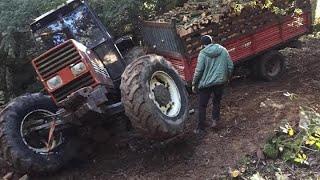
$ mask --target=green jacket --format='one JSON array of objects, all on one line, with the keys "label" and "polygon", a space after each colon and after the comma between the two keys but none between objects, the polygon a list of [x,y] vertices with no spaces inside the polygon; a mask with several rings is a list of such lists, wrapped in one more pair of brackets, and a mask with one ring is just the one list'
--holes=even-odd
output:
[{"label": "green jacket", "polygon": [[197,66],[195,70],[193,81],[192,85],[200,89],[210,87],[215,85],[224,84],[226,83],[232,74],[234,66],[232,61],[227,50],[222,46],[218,44],[210,44],[202,50],[200,52],[198,59]]}]

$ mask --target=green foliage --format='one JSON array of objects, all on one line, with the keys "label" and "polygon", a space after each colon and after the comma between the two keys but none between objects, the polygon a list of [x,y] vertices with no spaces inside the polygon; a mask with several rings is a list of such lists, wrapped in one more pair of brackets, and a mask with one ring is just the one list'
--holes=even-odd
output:
[{"label": "green foliage", "polygon": [[132,32],[133,28],[134,24],[135,26],[138,20],[138,17],[142,15],[141,12],[143,5],[143,1],[141,0],[91,0],[90,4],[104,24],[106,25],[108,29],[113,35],[118,36],[125,34],[129,32]]},{"label": "green foliage", "polygon": [[33,19],[52,8],[57,6],[58,5],[65,1],[63,0],[52,0],[48,1],[36,0],[1,0],[0,3],[0,32],[7,32],[9,27],[13,28],[17,31],[28,30],[28,26],[30,22],[32,22]]},{"label": "green foliage", "polygon": [[287,123],[276,130],[276,134],[270,138],[267,142],[264,147],[264,154],[269,158],[276,159],[274,158],[281,157],[285,161],[289,161],[295,163],[303,165],[308,165],[308,151],[316,152],[320,152],[320,114],[313,110],[309,108],[301,108],[300,117],[300,121],[299,125],[300,129],[295,129]]},{"label": "green foliage", "polygon": [[182,4],[187,0],[93,0],[89,2],[90,4],[104,24],[107,26],[109,31],[116,37],[118,37],[127,34],[133,34],[137,35],[140,31],[140,20],[148,15],[153,12],[162,13],[171,9],[178,5]]},{"label": "green foliage", "polygon": [[0,95],[1,96],[5,96],[4,100],[7,101],[11,98],[22,93],[24,93],[25,89],[29,89],[30,84],[32,86],[35,81],[34,74],[30,64],[30,59],[34,56],[32,56],[37,50],[35,48],[33,39],[29,30],[29,25],[33,20],[34,18],[66,1],[63,0],[52,0],[48,1],[36,0],[1,0],[0,3],[0,81],[2,82],[0,86],[0,91],[5,93]]},{"label": "green foliage", "polygon": [[292,12],[297,15],[301,15],[303,10],[296,8],[295,9],[293,4],[296,3],[296,0],[292,0],[286,1],[288,4],[288,6],[282,7],[278,5],[277,1],[273,0],[266,0],[262,1],[258,0],[249,0],[251,1],[241,2],[235,1],[231,3],[231,6],[233,10],[236,14],[241,14],[241,12],[244,8],[249,7],[257,8],[262,10],[267,9],[274,13],[274,14],[281,15],[285,15]]},{"label": "green foliage", "polygon": [[277,149],[276,145],[275,145],[271,143],[266,143],[268,144],[265,144],[263,151],[268,158],[275,159],[278,157],[279,153],[278,149]]}]

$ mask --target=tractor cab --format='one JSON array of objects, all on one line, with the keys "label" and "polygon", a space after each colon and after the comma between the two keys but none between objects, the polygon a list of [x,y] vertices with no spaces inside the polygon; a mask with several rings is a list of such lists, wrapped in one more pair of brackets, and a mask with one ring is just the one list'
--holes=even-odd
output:
[{"label": "tractor cab", "polygon": [[101,22],[93,12],[85,1],[77,0],[72,0],[54,10],[51,11],[37,18],[30,26],[39,47],[43,52],[47,51],[71,39],[79,42],[94,52],[97,57],[103,64],[117,89],[119,87],[121,76],[125,68],[125,64],[122,56],[114,42],[113,39]]}]

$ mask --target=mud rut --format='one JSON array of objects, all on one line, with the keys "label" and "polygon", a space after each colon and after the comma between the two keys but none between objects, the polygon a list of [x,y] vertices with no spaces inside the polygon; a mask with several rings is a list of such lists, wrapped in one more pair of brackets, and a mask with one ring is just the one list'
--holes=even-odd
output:
[{"label": "mud rut", "polygon": [[[129,138],[127,134],[122,134],[102,143],[89,145],[91,148],[91,157],[83,157],[71,163],[68,167],[57,173],[45,178],[49,179],[165,179],[216,179],[226,172],[229,167],[233,167],[244,155],[255,153],[275,127],[284,119],[294,123],[299,122],[298,113],[300,104],[319,108],[318,102],[320,102],[319,92],[320,88],[320,40],[307,37],[302,38],[304,44],[302,49],[287,49],[282,52],[288,61],[288,69],[284,76],[278,81],[269,83],[256,81],[245,78],[241,78],[232,82],[226,91],[222,107],[222,115],[223,121],[221,124],[222,128],[217,131],[210,131],[202,138],[189,134],[185,141],[165,144],[158,144],[136,137]],[[283,105],[283,108],[265,107],[261,107],[261,103],[268,99],[270,99],[275,103]],[[289,92],[298,94],[301,98],[296,102],[291,102],[282,93]],[[190,96],[191,103],[194,109],[197,104],[197,100],[195,96]],[[196,115],[192,115],[190,121],[192,126],[196,119]],[[210,110],[207,115],[210,119]],[[45,177],[38,177],[37,179],[42,179]]]}]

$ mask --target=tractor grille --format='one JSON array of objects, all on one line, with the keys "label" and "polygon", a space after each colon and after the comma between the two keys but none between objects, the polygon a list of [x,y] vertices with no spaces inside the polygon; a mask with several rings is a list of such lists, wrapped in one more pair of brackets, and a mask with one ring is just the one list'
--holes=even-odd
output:
[{"label": "tractor grille", "polygon": [[106,69],[105,68],[101,68],[98,64],[97,61],[99,60],[94,60],[92,61],[91,62],[92,66],[95,72],[102,75],[104,77],[110,77]]},{"label": "tractor grille", "polygon": [[[68,41],[60,45],[37,58],[33,62],[34,66],[37,70],[41,78],[46,81],[53,76],[66,67],[70,66],[71,64],[75,64],[81,62],[82,58],[79,53],[75,44],[71,41]],[[58,102],[64,99],[69,95],[74,92],[82,88],[94,85],[95,81],[89,72],[84,74],[59,88],[51,93],[54,99]]]},{"label": "tractor grille", "polygon": [[72,42],[73,41],[68,41],[68,42],[59,46],[55,49],[49,53],[42,56],[34,60],[34,64],[36,69],[38,70],[39,74],[42,78],[46,80],[47,79],[51,76],[55,74],[62,69],[72,64],[77,63],[81,61],[81,56]]},{"label": "tractor grille", "polygon": [[52,93],[52,94],[56,100],[58,102],[64,99],[69,95],[74,92],[84,87],[87,87],[93,85],[95,82],[93,78],[90,73],[87,73],[85,74],[73,81],[65,85],[61,88],[60,88]]}]

